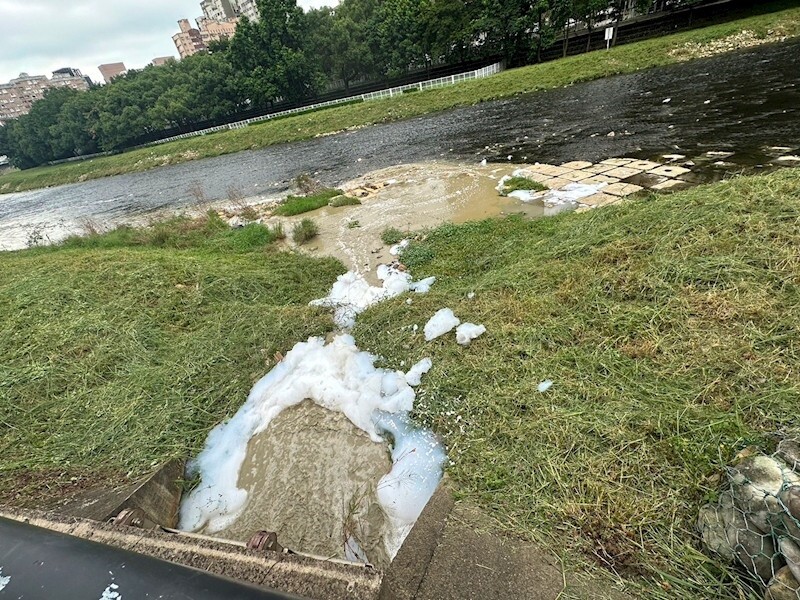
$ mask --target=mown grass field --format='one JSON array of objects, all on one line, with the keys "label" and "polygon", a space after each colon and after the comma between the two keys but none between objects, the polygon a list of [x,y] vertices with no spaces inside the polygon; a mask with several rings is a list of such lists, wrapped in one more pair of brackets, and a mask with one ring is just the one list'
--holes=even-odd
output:
[{"label": "mown grass field", "polygon": [[[744,598],[716,564],[697,551],[694,525],[699,507],[717,492],[720,469],[750,443],[770,448],[770,434],[782,428],[797,428],[800,388],[800,170],[787,170],[768,176],[747,178],[574,215],[531,221],[514,218],[440,227],[402,256],[416,278],[435,275],[439,278],[429,295],[417,296],[409,307],[402,298],[376,306],[359,317],[355,338],[362,348],[384,357],[393,368],[430,356],[434,362],[415,408],[418,419],[444,436],[454,464],[448,470],[463,497],[476,502],[495,517],[499,529],[586,557],[595,566],[636,582],[634,598]],[[452,334],[429,343],[411,329],[445,306],[464,321],[484,324],[489,331],[466,349],[457,345]],[[537,385],[548,378],[556,382],[547,393],[538,393]]]},{"label": "mown grass field", "polygon": [[[391,300],[361,314],[355,333],[359,346],[384,357],[384,365],[401,368],[430,355],[434,367],[420,386],[415,418],[443,436],[453,462],[447,469],[461,498],[478,503],[508,534],[541,542],[561,553],[567,570],[603,572],[624,582],[634,598],[748,598],[720,565],[699,552],[693,526],[699,507],[718,492],[718,473],[740,449],[754,443],[768,450],[773,431],[797,427],[800,392],[800,168],[743,178],[669,195],[653,196],[593,211],[533,221],[516,217],[440,227],[410,246],[403,258],[417,278],[435,274],[439,279],[429,294]],[[272,232],[256,226],[231,231],[210,218],[195,222],[177,220],[142,231],[125,229],[68,241],[64,246],[0,254],[0,502],[33,506],[83,486],[126,481],[166,459],[198,451],[212,425],[238,410],[253,383],[274,365],[273,354],[333,328],[329,312],[306,307],[309,300],[323,296],[343,267],[338,261],[275,251]],[[441,307],[451,307],[462,320],[486,325],[488,332],[464,349],[450,335],[428,343],[410,327],[423,324]],[[545,394],[536,389],[545,378],[556,382]]]},{"label": "mown grass field", "polygon": [[258,124],[248,127],[131,151],[123,154],[80,162],[13,172],[0,176],[0,193],[28,190],[120,174],[143,171],[160,166],[302,140],[346,129],[394,121],[448,109],[535,91],[550,89],[585,81],[678,62],[682,57],[669,53],[689,43],[706,43],[721,39],[746,29],[763,38],[770,31],[793,37],[800,34],[800,7],[788,0],[760,3],[754,10],[760,13],[773,8],[775,12],[757,15],[722,24],[617,47],[608,52],[595,52],[504,72],[490,78],[465,82],[452,86],[381,100],[326,109]]}]

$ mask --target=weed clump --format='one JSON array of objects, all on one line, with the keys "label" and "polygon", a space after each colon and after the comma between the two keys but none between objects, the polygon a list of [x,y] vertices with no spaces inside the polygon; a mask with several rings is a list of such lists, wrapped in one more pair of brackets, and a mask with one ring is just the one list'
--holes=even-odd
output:
[{"label": "weed clump", "polygon": [[355,205],[362,205],[361,201],[357,198],[352,197],[344,195],[341,195],[334,198],[330,201],[330,207],[339,207]]},{"label": "weed clump", "polygon": [[527,177],[519,176],[515,176],[505,181],[501,191],[501,196],[507,196],[511,193],[518,190],[533,191],[545,191],[549,189],[548,187]]},{"label": "weed clump", "polygon": [[312,219],[305,218],[294,226],[292,233],[292,238],[295,243],[302,244],[312,239],[318,235],[319,229],[316,223]]},{"label": "weed clump", "polygon": [[398,243],[404,239],[404,235],[398,228],[390,227],[383,230],[381,234],[381,239],[385,245],[393,245]]},{"label": "weed clump", "polygon": [[328,205],[333,198],[342,195],[342,191],[337,189],[330,189],[326,188],[316,192],[312,195],[300,196],[291,195],[281,204],[275,209],[274,214],[280,216],[292,216],[315,210]]}]

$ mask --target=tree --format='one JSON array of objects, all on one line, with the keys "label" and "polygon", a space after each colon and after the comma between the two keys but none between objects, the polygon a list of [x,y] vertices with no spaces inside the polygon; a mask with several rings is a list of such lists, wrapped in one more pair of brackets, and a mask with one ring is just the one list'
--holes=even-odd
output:
[{"label": "tree", "polygon": [[241,90],[254,106],[266,106],[280,98],[295,101],[311,96],[316,91],[319,81],[318,72],[304,51],[302,40],[304,19],[302,10],[297,5],[295,0],[258,0],[260,18],[258,22],[251,22],[246,17],[242,19],[227,51],[231,64],[237,72]]}]

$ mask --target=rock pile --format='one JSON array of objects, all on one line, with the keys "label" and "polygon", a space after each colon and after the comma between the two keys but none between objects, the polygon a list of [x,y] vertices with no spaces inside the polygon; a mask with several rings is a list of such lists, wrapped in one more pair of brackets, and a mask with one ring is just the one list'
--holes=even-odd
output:
[{"label": "rock pile", "polygon": [[774,42],[784,42],[788,37],[782,31],[768,30],[765,36],[761,37],[749,30],[744,30],[735,34],[705,43],[689,42],[670,51],[668,55],[684,60],[688,60],[713,56],[737,50]]},{"label": "rock pile", "polygon": [[702,507],[697,524],[705,547],[726,561],[741,567],[765,589],[764,600],[800,599],[800,442],[786,439],[782,441],[773,457],[760,454],[745,457],[736,466],[727,468],[729,488],[721,494],[717,502]]}]

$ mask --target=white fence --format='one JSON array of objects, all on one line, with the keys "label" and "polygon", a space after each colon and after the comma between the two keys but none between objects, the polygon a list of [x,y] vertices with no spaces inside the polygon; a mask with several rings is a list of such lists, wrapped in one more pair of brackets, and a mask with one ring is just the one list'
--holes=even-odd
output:
[{"label": "white fence", "polygon": [[467,80],[484,78],[500,72],[502,68],[502,63],[496,63],[486,67],[472,71],[412,84],[405,85],[369,93],[356,95],[299,107],[245,120],[188,133],[178,135],[153,142],[153,144],[160,144],[182,139],[198,136],[230,129],[243,129],[251,124],[289,115],[311,111],[322,108],[360,100],[367,101],[388,98],[398,95],[402,95],[405,91],[414,89],[421,90],[443,87]]}]

